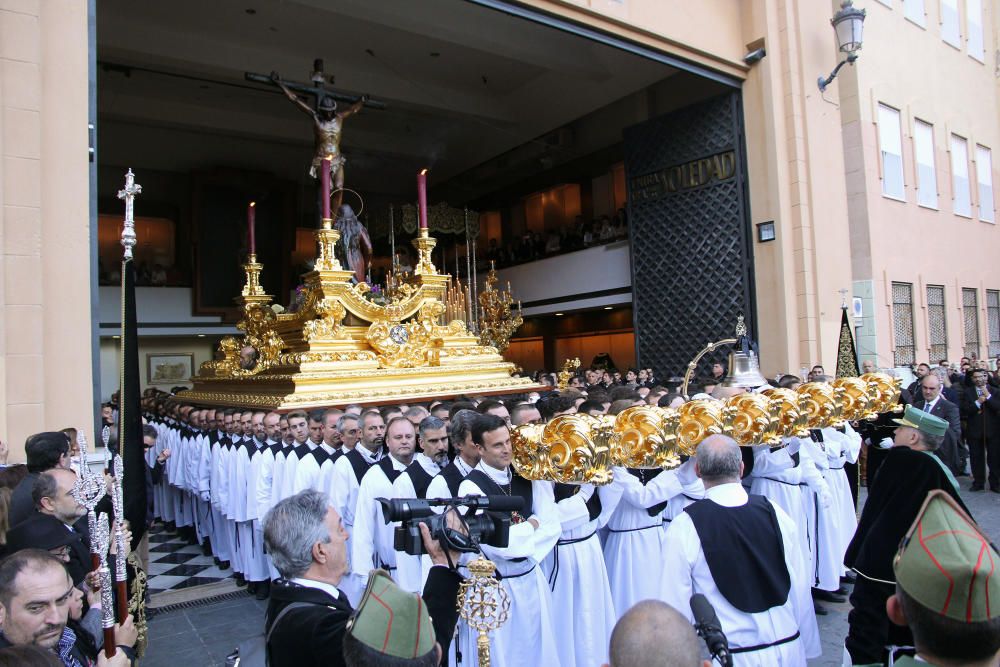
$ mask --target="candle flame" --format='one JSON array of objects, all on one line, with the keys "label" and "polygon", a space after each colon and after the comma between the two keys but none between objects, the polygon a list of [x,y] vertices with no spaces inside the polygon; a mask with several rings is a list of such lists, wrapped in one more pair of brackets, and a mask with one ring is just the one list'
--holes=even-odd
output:
[{"label": "candle flame", "polygon": [[428,173],[428,169],[427,168],[423,168],[420,172],[420,175],[425,175]]},{"label": "candle flame", "polygon": [[251,201],[249,205],[251,207],[255,207],[255,202]]}]

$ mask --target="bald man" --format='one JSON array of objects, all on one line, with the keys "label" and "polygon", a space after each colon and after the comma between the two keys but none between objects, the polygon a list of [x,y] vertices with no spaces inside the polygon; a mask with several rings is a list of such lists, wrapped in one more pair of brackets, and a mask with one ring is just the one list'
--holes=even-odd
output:
[{"label": "bald man", "polygon": [[698,445],[694,470],[704,483],[706,497],[686,507],[667,529],[662,561],[661,598],[691,618],[689,603],[692,594],[702,593],[713,606],[728,639],[735,667],[765,667],[802,664],[821,653],[817,626],[810,595],[807,560],[796,544],[804,537],[782,508],[762,496],[747,494],[741,483],[743,464],[739,445],[726,435],[712,435]]},{"label": "bald man", "polygon": [[603,667],[711,667],[711,661],[701,659],[702,645],[691,624],[683,615],[668,605],[658,600],[645,600],[636,604],[623,615],[615,626],[611,636],[609,653],[611,661]]}]

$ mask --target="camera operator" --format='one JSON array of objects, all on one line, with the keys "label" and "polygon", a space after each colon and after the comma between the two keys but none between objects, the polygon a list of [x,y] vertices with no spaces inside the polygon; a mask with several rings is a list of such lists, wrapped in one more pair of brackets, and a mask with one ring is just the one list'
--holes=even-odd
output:
[{"label": "camera operator", "polygon": [[[273,584],[265,622],[269,667],[296,667],[344,665],[343,648],[344,638],[353,609],[346,595],[337,588],[347,571],[346,531],[327,494],[312,490],[307,490],[278,502],[264,517],[264,537],[267,550],[282,578]],[[456,602],[460,577],[447,563],[457,561],[458,553],[446,554],[439,543],[431,538],[426,526],[421,526],[424,545],[433,563],[422,597],[433,620],[434,634],[444,656],[457,620]],[[449,526],[462,531],[462,521],[452,512],[448,517]]]},{"label": "camera operator", "polygon": [[[559,665],[560,661],[551,618],[552,606],[550,589],[539,564],[552,549],[561,532],[552,484],[548,482],[530,482],[511,471],[512,449],[510,432],[503,418],[488,414],[480,415],[472,424],[472,439],[480,451],[482,459],[459,486],[459,496],[476,495],[521,497],[524,511],[512,513],[508,547],[502,548],[482,545],[482,553],[496,564],[498,576],[511,601],[509,620],[491,636],[491,652],[499,657],[496,663],[508,665]],[[475,646],[475,637],[470,631],[461,643],[466,646]]]}]

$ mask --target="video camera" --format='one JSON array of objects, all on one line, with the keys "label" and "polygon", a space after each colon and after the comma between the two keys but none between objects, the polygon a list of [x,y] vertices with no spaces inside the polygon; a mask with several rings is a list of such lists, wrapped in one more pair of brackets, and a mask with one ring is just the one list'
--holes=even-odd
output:
[{"label": "video camera", "polygon": [[[524,498],[505,496],[469,496],[452,499],[396,499],[376,498],[382,507],[385,523],[400,522],[394,533],[394,549],[412,555],[421,555],[425,552],[419,524],[427,524],[431,537],[447,548],[456,551],[470,553],[478,552],[480,544],[502,548],[508,546],[512,512],[524,512]],[[457,511],[459,507],[467,508],[466,514],[458,513],[468,530],[467,535],[447,525],[447,508],[453,508]],[[435,507],[446,507],[445,511],[437,513]]]}]

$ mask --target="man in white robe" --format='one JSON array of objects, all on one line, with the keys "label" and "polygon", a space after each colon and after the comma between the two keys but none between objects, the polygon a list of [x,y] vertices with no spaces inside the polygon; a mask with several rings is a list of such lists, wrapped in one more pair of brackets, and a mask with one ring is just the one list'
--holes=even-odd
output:
[{"label": "man in white robe", "polygon": [[416,445],[416,434],[412,423],[403,417],[391,418],[386,428],[385,443],[389,454],[367,470],[358,488],[351,544],[351,577],[355,580],[354,585],[364,589],[371,569],[382,569],[388,571],[394,578],[396,573],[396,553],[393,542],[393,524],[386,524],[381,505],[376,498],[393,498],[393,483],[413,461]]},{"label": "man in white robe", "polygon": [[612,493],[588,484],[582,485],[555,484],[554,490],[561,529],[561,535],[554,548],[541,564],[552,592],[553,622],[559,654],[566,665],[599,665],[607,662],[610,637],[617,619],[602,549],[597,533],[602,512],[602,493]]},{"label": "man in white robe", "polygon": [[744,469],[738,444],[727,436],[713,435],[698,445],[695,470],[705,484],[706,498],[689,506],[669,526],[661,571],[661,599],[694,621],[689,607],[692,594],[703,593],[714,608],[728,640],[735,666],[746,667],[805,665],[808,659],[822,654],[810,593],[810,582],[804,553],[795,543],[800,538],[795,525],[777,505],[760,496],[748,496],[740,481]]},{"label": "man in white robe", "polygon": [[288,414],[287,419],[289,432],[294,442],[293,448],[287,452],[282,466],[281,485],[277,492],[277,502],[294,494],[294,489],[296,478],[296,470],[298,462],[319,445],[309,439],[309,421],[305,412],[297,411]]},{"label": "man in white robe", "polygon": [[[428,489],[435,478],[447,464],[448,436],[444,422],[434,416],[427,416],[419,423],[417,437],[419,451],[415,455],[410,466],[392,482],[392,497],[400,499],[425,498],[449,498],[450,494],[439,496],[428,495]],[[428,556],[416,556],[400,551],[396,551],[396,564],[397,568],[394,578],[400,587],[411,592],[418,593],[422,592],[431,563]],[[393,529],[400,524],[392,523]]]},{"label": "man in white robe", "polygon": [[849,423],[845,423],[842,431],[835,429],[824,429],[824,433],[830,432],[826,437],[828,464],[826,479],[832,498],[830,511],[837,514],[837,541],[834,550],[839,556],[840,576],[844,576],[846,568],[843,564],[843,558],[857,528],[857,516],[845,465],[849,463],[856,463],[860,454],[861,444],[861,436],[853,429]]},{"label": "man in white robe", "polygon": [[685,487],[693,484],[696,478],[693,464],[689,461],[673,471],[614,468],[614,488],[608,491],[609,496],[620,494],[617,506],[607,520],[608,535],[604,547],[604,553],[615,611],[619,617],[640,600],[650,597],[649,579],[650,563],[658,563],[664,548],[665,533],[662,529],[661,513],[671,499],[683,493]]},{"label": "man in white robe", "polygon": [[[351,542],[354,526],[358,494],[361,481],[371,466],[375,465],[384,455],[385,422],[378,410],[369,410],[361,415],[361,437],[356,447],[346,454],[338,458],[334,465],[334,472],[331,478],[331,488],[327,489],[348,535],[347,550],[348,558],[352,556],[352,546]],[[347,596],[352,605],[357,605],[365,588],[356,586],[358,578],[349,576],[342,580],[341,589]]]},{"label": "man in white robe", "polygon": [[[528,665],[559,667],[564,659],[559,653],[552,621],[553,608],[550,589],[540,566],[562,533],[551,482],[530,482],[514,474],[511,468],[512,450],[509,428],[502,418],[492,415],[482,415],[473,423],[472,438],[481,451],[481,463],[461,482],[458,495],[516,495],[532,502],[523,511],[512,515],[508,547],[481,546],[482,553],[496,565],[501,584],[508,593],[511,603],[509,620],[491,635],[491,660],[498,667],[517,667]],[[467,634],[462,640],[462,646],[475,647],[475,637]]]}]

